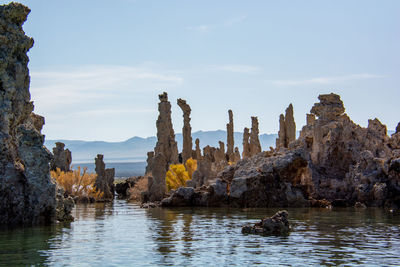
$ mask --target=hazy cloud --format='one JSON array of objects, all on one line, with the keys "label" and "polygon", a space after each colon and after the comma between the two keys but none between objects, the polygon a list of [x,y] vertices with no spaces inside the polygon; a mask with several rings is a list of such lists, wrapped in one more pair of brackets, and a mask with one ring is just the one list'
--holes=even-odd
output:
[{"label": "hazy cloud", "polygon": [[337,82],[347,81],[354,80],[361,80],[379,78],[383,78],[387,76],[381,75],[370,74],[364,73],[366,74],[357,74],[340,76],[324,77],[318,77],[309,79],[299,80],[277,80],[269,81],[267,82],[271,82],[276,85],[283,86],[296,86],[300,85],[319,84],[331,84]]},{"label": "hazy cloud", "polygon": [[247,17],[247,15],[244,15],[240,16],[231,18],[219,23],[213,24],[206,24],[194,26],[190,26],[186,27],[187,30],[191,30],[199,32],[208,32],[212,30],[221,28],[230,27],[236,24],[243,22]]},{"label": "hazy cloud", "polygon": [[213,65],[209,67],[208,66],[208,70],[213,71],[221,71],[237,73],[243,73],[250,74],[259,73],[261,70],[261,68],[256,66],[248,65],[232,64],[229,64],[225,65]]}]

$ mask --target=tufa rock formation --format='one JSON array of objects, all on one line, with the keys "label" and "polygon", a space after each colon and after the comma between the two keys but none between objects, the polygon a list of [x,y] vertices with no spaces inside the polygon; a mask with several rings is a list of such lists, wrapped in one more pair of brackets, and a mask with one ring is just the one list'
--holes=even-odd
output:
[{"label": "tufa rock formation", "polygon": [[195,157],[196,155],[195,159],[197,160],[201,160],[202,159],[200,147],[200,140],[197,138],[195,141]]},{"label": "tufa rock formation", "polygon": [[96,189],[104,193],[103,198],[106,200],[112,200],[114,197],[114,184],[115,170],[114,168],[108,169],[105,168],[105,164],[103,160],[103,155],[100,154],[99,153],[95,159],[95,171],[97,175],[97,177],[95,181],[95,185]]},{"label": "tufa rock formation", "polygon": [[[389,137],[385,126],[377,119],[369,120],[367,128],[363,128],[351,121],[349,117],[344,113],[345,109],[339,96],[334,94],[319,95],[320,102],[314,105],[308,118],[307,125],[303,127],[297,140],[290,142],[288,149],[266,151],[240,161],[236,164],[228,166],[214,177],[209,177],[210,185],[199,189],[195,189],[189,200],[192,205],[211,206],[228,205],[237,207],[334,206],[364,206],[387,207],[391,209],[400,209],[400,131]],[[180,200],[180,196],[173,193],[165,205],[172,205]]]},{"label": "tufa rock formation", "polygon": [[259,139],[259,130],[258,126],[259,126],[257,117],[251,117],[252,123],[251,131],[250,136],[250,156],[253,156],[261,152],[261,147]]},{"label": "tufa rock formation", "polygon": [[287,236],[290,232],[290,227],[288,219],[288,212],[285,210],[279,211],[270,218],[262,219],[261,222],[257,223],[253,226],[246,226],[242,227],[242,233],[247,234],[255,234],[267,236],[271,235],[278,236]]},{"label": "tufa rock formation", "polygon": [[[279,126],[278,138],[276,141],[276,148],[288,148],[290,143],[296,140],[296,127],[293,115],[293,107],[291,103],[287,109],[286,108],[285,117],[282,113],[280,116],[279,121],[280,128]],[[315,117],[313,117],[313,115],[308,116],[307,114],[307,124],[311,124],[315,121]]]},{"label": "tufa rock formation", "polygon": [[53,148],[53,157],[50,163],[50,169],[55,171],[58,167],[61,171],[67,172],[70,171],[70,165],[72,161],[72,158],[71,153],[69,149],[64,150],[65,144],[61,142],[56,142],[56,147]]},{"label": "tufa rock formation", "polygon": [[232,110],[228,110],[229,118],[229,123],[226,125],[227,129],[227,156],[229,161],[234,162],[235,162],[234,142],[234,131],[233,118],[233,114]]},{"label": "tufa rock formation", "polygon": [[249,130],[248,128],[244,128],[243,139],[243,148],[242,157],[243,159],[251,157],[250,144],[250,135]]},{"label": "tufa rock formation", "polygon": [[151,201],[161,201],[166,192],[166,184],[165,177],[170,165],[178,163],[178,154],[177,143],[175,140],[175,136],[172,124],[171,115],[171,105],[168,100],[168,96],[166,92],[158,96],[160,101],[158,108],[159,114],[156,124],[157,128],[157,143],[154,152],[154,157],[151,166],[152,176],[149,176],[148,187],[148,192],[145,198]]},{"label": "tufa rock formation", "polygon": [[182,159],[185,164],[187,160],[192,157],[192,145],[193,147],[192,140],[191,132],[190,119],[191,121],[190,116],[191,110],[190,106],[186,103],[186,101],[182,99],[178,99],[177,102],[178,106],[182,109],[183,113],[184,123],[182,131],[183,136],[183,140]]},{"label": "tufa rock formation", "polygon": [[[25,35],[22,26],[30,12],[29,8],[17,3],[12,3],[0,6],[0,225],[12,225],[21,224],[28,225],[53,222],[57,217],[57,210],[56,189],[50,178],[49,165],[51,154],[44,146],[44,137],[40,132],[44,122],[44,118],[33,113],[34,106],[30,99],[29,85],[30,81],[28,66],[29,59],[27,53],[34,43],[33,39]],[[64,204],[59,202],[60,207]]]}]

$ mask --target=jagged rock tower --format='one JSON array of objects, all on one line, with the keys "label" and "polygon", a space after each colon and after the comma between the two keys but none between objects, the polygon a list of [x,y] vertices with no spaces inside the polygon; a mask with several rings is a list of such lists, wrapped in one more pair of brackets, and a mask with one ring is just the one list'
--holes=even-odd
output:
[{"label": "jagged rock tower", "polygon": [[250,148],[250,135],[249,130],[246,126],[244,129],[243,138],[243,148],[242,157],[243,159],[251,157]]},{"label": "jagged rock tower", "polygon": [[95,159],[95,169],[97,176],[96,180],[95,181],[95,185],[96,189],[102,192],[103,192],[103,198],[108,200],[112,200],[114,196],[114,185],[115,169],[113,168],[106,169],[102,154],[98,154],[96,158]]},{"label": "jagged rock tower", "polygon": [[259,130],[258,126],[259,126],[257,117],[251,117],[252,122],[252,126],[250,136],[250,155],[253,156],[261,152],[261,147],[259,139]]},{"label": "jagged rock tower", "polygon": [[178,99],[177,102],[178,106],[182,109],[183,113],[184,123],[182,131],[183,137],[183,141],[182,158],[184,165],[188,159],[192,157],[192,146],[193,148],[191,132],[190,120],[191,120],[190,116],[191,110],[190,106],[186,103],[186,101],[182,99]]},{"label": "jagged rock tower", "polygon": [[0,224],[33,224],[49,222],[55,218],[56,206],[55,186],[50,180],[49,163],[51,159],[51,154],[44,146],[44,136],[40,133],[45,118],[32,113],[34,106],[30,99],[29,85],[30,81],[28,66],[29,59],[27,53],[34,43],[33,39],[25,35],[22,26],[30,12],[29,8],[17,3],[0,6],[0,133]]},{"label": "jagged rock tower", "polygon": [[226,125],[227,129],[227,154],[229,161],[234,162],[235,162],[234,142],[234,131],[233,118],[233,114],[232,110],[228,110],[229,118],[229,123]]},{"label": "jagged rock tower", "polygon": [[[296,125],[294,120],[293,111],[293,107],[291,103],[286,110],[285,113],[285,117],[282,113],[280,116],[279,121],[280,128],[279,126],[278,138],[276,140],[276,147],[277,149],[282,148],[288,148],[290,143],[296,140]],[[312,123],[315,121],[315,116],[310,114],[308,115],[307,116],[307,124]]]},{"label": "jagged rock tower", "polygon": [[166,184],[165,177],[170,165],[178,163],[178,154],[177,143],[175,140],[175,136],[172,124],[171,115],[171,105],[168,99],[168,94],[165,92],[159,95],[160,102],[158,107],[159,115],[156,123],[157,129],[157,143],[154,152],[154,156],[152,166],[152,175],[149,179],[148,188],[148,196],[150,201],[158,201],[162,199],[166,192]]},{"label": "jagged rock tower", "polygon": [[51,161],[50,165],[51,170],[55,170],[58,168],[62,171],[66,172],[70,171],[70,167],[72,160],[71,150],[67,149],[64,150],[65,144],[61,142],[56,142],[56,147],[53,148],[53,158]]}]

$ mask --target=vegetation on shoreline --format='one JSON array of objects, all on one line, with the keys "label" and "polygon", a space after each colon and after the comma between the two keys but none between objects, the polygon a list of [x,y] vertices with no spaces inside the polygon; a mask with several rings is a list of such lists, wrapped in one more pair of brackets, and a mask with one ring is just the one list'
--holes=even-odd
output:
[{"label": "vegetation on shoreline", "polygon": [[96,189],[94,185],[97,175],[93,173],[87,173],[87,168],[84,168],[81,175],[81,168],[78,166],[77,170],[66,172],[62,171],[58,168],[54,171],[50,171],[51,176],[53,180],[65,190],[65,194],[73,197],[78,199],[78,200],[86,198],[93,199],[97,202],[103,198],[103,193]]}]

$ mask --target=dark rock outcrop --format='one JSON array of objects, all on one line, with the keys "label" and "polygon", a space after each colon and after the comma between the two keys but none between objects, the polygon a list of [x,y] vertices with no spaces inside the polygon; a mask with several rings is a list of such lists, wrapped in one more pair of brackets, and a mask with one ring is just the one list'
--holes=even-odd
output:
[{"label": "dark rock outcrop", "polygon": [[70,171],[70,167],[72,160],[72,156],[70,150],[66,149],[64,151],[65,144],[61,142],[56,142],[56,147],[53,148],[53,157],[50,163],[50,169],[55,171],[58,167],[61,171],[67,172]]},{"label": "dark rock outcrop", "polygon": [[100,154],[99,153],[95,159],[95,169],[97,176],[97,177],[94,184],[96,189],[103,193],[103,199],[106,200],[112,200],[114,197],[114,185],[115,169],[113,168],[107,169],[105,168],[105,164],[103,160],[103,155]]},{"label": "dark rock outcrop", "polygon": [[[33,113],[34,106],[30,99],[29,85],[30,81],[28,66],[29,59],[27,53],[34,43],[33,39],[25,35],[22,26],[30,12],[29,8],[17,3],[12,3],[0,6],[0,224],[16,225],[21,224],[28,225],[53,222],[57,218],[56,209],[58,205],[56,199],[56,188],[50,179],[49,163],[51,159],[51,154],[44,146],[44,137],[40,132],[44,122],[44,118]],[[58,216],[63,219],[66,216]]]},{"label": "dark rock outcrop", "polygon": [[115,184],[115,191],[120,199],[124,199],[128,197],[129,196],[128,191],[129,189],[134,187],[138,180],[143,179],[145,179],[141,176],[137,176],[139,177],[131,177],[121,182]]},{"label": "dark rock outcrop", "polygon": [[285,210],[279,211],[274,215],[270,218],[262,219],[261,222],[257,223],[253,226],[246,226],[242,227],[242,233],[247,234],[255,234],[269,236],[269,235],[280,236],[287,236],[290,232],[290,227],[288,219],[288,212]]}]

